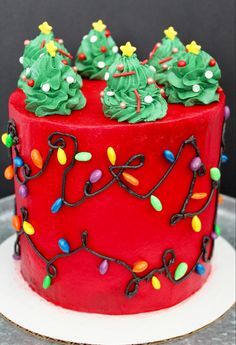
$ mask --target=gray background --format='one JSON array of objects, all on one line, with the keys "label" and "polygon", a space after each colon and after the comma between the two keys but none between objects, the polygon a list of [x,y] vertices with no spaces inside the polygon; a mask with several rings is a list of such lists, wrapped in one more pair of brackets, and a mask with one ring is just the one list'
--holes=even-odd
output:
[{"label": "gray background", "polygon": [[[186,43],[194,39],[219,62],[222,70],[222,80],[221,84],[227,95],[227,102],[231,108],[231,117],[228,123],[226,134],[226,152],[231,160],[222,167],[223,175],[222,192],[235,196],[235,180],[236,172],[234,164],[235,150],[235,26],[235,0],[104,0],[0,0],[0,33],[1,37],[0,70],[1,116],[0,127],[0,133],[6,130],[8,112],[7,105],[9,95],[16,88],[16,84],[21,68],[18,59],[22,55],[24,38],[33,39],[38,33],[37,25],[46,20],[53,26],[56,37],[63,37],[66,46],[71,53],[75,54],[82,38],[89,30],[92,22],[100,18],[106,23],[118,45],[130,40],[138,49],[138,54],[141,60],[146,57],[155,43],[163,37],[163,30],[172,24],[177,30],[182,41]],[[3,179],[3,168],[9,164],[6,150],[1,144],[0,153],[0,198],[13,192],[12,183]]]}]

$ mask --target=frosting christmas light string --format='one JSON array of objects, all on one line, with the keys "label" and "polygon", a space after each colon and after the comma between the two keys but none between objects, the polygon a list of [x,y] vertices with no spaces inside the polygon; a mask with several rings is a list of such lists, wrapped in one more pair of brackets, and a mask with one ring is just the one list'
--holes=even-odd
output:
[{"label": "frosting christmas light string", "polygon": [[[188,194],[179,213],[175,214],[171,217],[170,222],[173,225],[179,221],[188,217],[192,218],[192,229],[197,232],[201,230],[201,222],[198,216],[204,211],[209,204],[214,194],[214,191],[218,188],[220,177],[220,173],[219,169],[215,167],[210,169],[210,173],[212,182],[212,187],[208,197],[204,205],[198,210],[194,212],[186,212],[187,207],[194,194],[193,193],[197,177],[205,175],[206,171],[205,167],[201,160],[199,151],[194,135],[183,142],[175,156],[171,151],[165,150],[163,154],[166,160],[171,164],[164,174],[154,186],[146,194],[140,194],[133,190],[128,184],[135,186],[140,183],[134,176],[124,171],[138,169],[144,166],[145,158],[141,153],[133,156],[123,165],[115,165],[116,161],[116,153],[112,147],[108,148],[107,153],[111,166],[108,168],[113,178],[97,191],[92,191],[94,183],[98,181],[102,176],[101,170],[97,169],[91,174],[89,180],[85,182],[84,189],[84,195],[78,200],[72,203],[66,200],[65,196],[67,175],[74,166],[76,161],[87,161],[91,159],[92,155],[88,152],[78,152],[78,141],[74,135],[58,132],[54,132],[48,136],[48,142],[49,150],[44,163],[40,155],[40,160],[41,164],[38,164],[39,157],[31,156],[35,165],[42,168],[36,174],[32,175],[29,165],[23,162],[17,149],[18,139],[14,122],[10,120],[8,128],[8,134],[12,139],[12,147],[15,152],[14,163],[14,173],[20,185],[19,190],[19,194],[23,197],[27,197],[28,190],[26,185],[28,181],[35,179],[42,175],[45,171],[49,163],[54,151],[57,151],[57,157],[60,164],[64,166],[67,162],[67,157],[64,150],[66,146],[65,137],[73,141],[73,152],[71,160],[64,170],[62,178],[61,196],[54,201],[51,208],[52,213],[57,213],[63,205],[70,207],[75,207],[80,205],[87,199],[103,192],[116,183],[122,188],[130,194],[142,200],[149,198],[152,206],[156,211],[162,211],[162,203],[154,194],[158,188],[162,185],[174,168],[184,149],[187,145],[191,145],[194,149],[196,155],[190,163],[190,168],[193,173],[193,175]],[[201,199],[200,195],[204,194],[204,198],[208,195],[203,193],[195,193],[196,199]],[[124,180],[128,183],[127,185]]]},{"label": "frosting christmas light string", "polygon": [[15,259],[20,258],[21,253],[20,248],[20,237],[24,236],[35,253],[46,265],[46,275],[43,281],[43,288],[46,289],[50,287],[57,275],[57,269],[54,264],[60,259],[63,259],[76,254],[83,250],[100,259],[99,272],[101,275],[105,275],[109,269],[109,265],[113,263],[121,266],[131,274],[132,278],[128,283],[125,290],[125,295],[128,297],[132,297],[136,295],[138,291],[140,283],[145,281],[151,283],[154,289],[159,290],[161,287],[161,283],[159,279],[159,275],[164,275],[174,284],[178,284],[184,281],[194,272],[200,275],[204,275],[206,268],[201,262],[208,263],[212,256],[214,240],[207,236],[203,237],[199,255],[195,263],[190,270],[186,262],[180,262],[177,266],[174,271],[169,269],[176,263],[176,255],[173,249],[168,249],[164,251],[162,258],[162,266],[151,270],[147,273],[143,273],[148,269],[148,263],[145,261],[139,261],[135,263],[132,266],[122,260],[105,255],[89,247],[88,242],[88,231],[81,232],[81,243],[76,249],[71,249],[69,243],[64,239],[59,239],[58,245],[61,252],[50,259],[47,259],[37,248],[32,240],[32,239],[25,224],[29,225],[28,220],[28,212],[26,208],[21,208],[22,225],[20,229],[17,233],[17,238],[15,242],[15,251],[14,255]]}]

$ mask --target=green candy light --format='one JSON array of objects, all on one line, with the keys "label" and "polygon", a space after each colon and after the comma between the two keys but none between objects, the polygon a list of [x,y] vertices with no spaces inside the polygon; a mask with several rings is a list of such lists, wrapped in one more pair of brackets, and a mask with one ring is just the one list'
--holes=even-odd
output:
[{"label": "green candy light", "polygon": [[187,263],[183,262],[181,263],[180,263],[176,269],[174,277],[175,280],[180,280],[186,273],[188,269],[188,267]]},{"label": "green candy light", "polygon": [[220,236],[221,234],[221,230],[220,226],[216,224],[215,227],[215,232],[217,236]]},{"label": "green candy light", "polygon": [[92,158],[92,154],[88,152],[80,152],[75,155],[75,159],[78,161],[82,161],[84,162],[88,161]]},{"label": "green candy light", "polygon": [[51,277],[48,275],[46,275],[43,281],[43,287],[44,289],[48,289],[51,285],[52,281]]},{"label": "green candy light", "polygon": [[11,135],[9,133],[6,138],[5,145],[9,148],[11,148],[13,144],[13,139]]},{"label": "green candy light", "polygon": [[159,212],[162,211],[163,207],[161,201],[156,197],[157,196],[151,195],[150,200],[150,202],[152,206],[155,210]]},{"label": "green candy light", "polygon": [[212,180],[217,182],[218,181],[219,181],[221,177],[221,173],[219,169],[215,167],[214,167],[210,169],[210,176]]}]

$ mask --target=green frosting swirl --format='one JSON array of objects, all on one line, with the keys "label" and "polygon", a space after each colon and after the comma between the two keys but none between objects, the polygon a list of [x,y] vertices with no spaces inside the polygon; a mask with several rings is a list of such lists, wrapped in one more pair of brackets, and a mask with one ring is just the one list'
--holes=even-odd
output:
[{"label": "green frosting swirl", "polygon": [[[30,43],[25,46],[23,55],[20,60],[23,66],[23,70],[20,75],[20,77],[18,81],[18,86],[19,88],[23,88],[24,84],[25,84],[24,77],[30,77],[30,70],[29,70],[33,64],[38,59],[41,54],[46,52],[45,44],[52,40],[54,40],[54,42],[57,47],[57,48],[62,50],[66,53],[69,54],[68,50],[67,50],[63,44],[64,43],[59,43],[54,37],[54,32],[49,32],[51,33],[47,34],[40,33],[37,37],[30,41]],[[58,52],[58,56],[60,56],[61,60],[65,60],[70,64],[71,64],[71,60],[67,57]],[[41,46],[43,42],[45,43],[43,49]]]},{"label": "green frosting swirl", "polygon": [[[106,37],[105,30],[100,32],[92,29],[83,39],[77,53],[76,66],[79,72],[84,78],[95,79],[103,79],[108,67],[115,61],[119,58],[118,49],[114,41],[111,36]],[[85,54],[85,59],[80,61],[79,54]],[[106,48],[105,52],[100,51],[102,47]]]},{"label": "green frosting swirl", "polygon": [[72,110],[77,110],[82,108],[86,105],[86,100],[81,91],[82,81],[81,77],[69,66],[62,63],[59,56],[51,57],[47,52],[42,55],[39,58],[31,67],[31,80],[35,81],[32,87],[25,83],[24,82],[23,90],[26,95],[26,108],[40,117],[47,115],[59,114],[60,115],[70,115]]},{"label": "green frosting swirl", "polygon": [[[105,77],[107,81],[107,86],[104,91],[104,95],[102,97],[103,108],[105,116],[115,119],[119,122],[127,121],[131,123],[154,121],[163,117],[164,117],[167,111],[167,103],[160,93],[160,89],[156,85],[154,81],[154,73],[149,65],[141,65],[135,53],[131,57],[123,56],[118,59],[120,60],[111,65]],[[127,72],[136,72],[132,75],[119,77],[114,77],[114,74],[121,73],[125,73]],[[137,111],[137,92],[140,98],[140,112]],[[123,72],[119,72],[117,69],[117,63],[124,66]]]},{"label": "green frosting swirl", "polygon": [[200,51],[198,55],[188,52],[183,52],[179,58],[180,60],[184,60],[186,62],[186,66],[182,67],[178,67],[178,62],[175,62],[173,66],[169,70],[167,76],[167,82],[165,90],[169,103],[182,103],[186,106],[191,106],[195,104],[208,104],[219,100],[219,94],[216,92],[219,85],[219,81],[221,77],[221,72],[217,63],[213,66],[209,65],[210,60],[214,60],[210,55],[203,51]]},{"label": "green frosting swirl", "polygon": [[[172,40],[166,37],[165,36],[160,44],[160,45],[153,54],[151,53],[150,52],[149,64],[156,68],[155,77],[155,81],[156,79],[157,83],[161,85],[166,83],[167,78],[167,74],[168,68],[170,68],[178,59],[180,55],[185,49],[184,45],[182,43],[179,39],[180,38],[176,37]],[[172,59],[164,63],[160,63],[158,62],[168,57],[172,57]],[[167,69],[162,68],[165,65],[167,65]]]}]

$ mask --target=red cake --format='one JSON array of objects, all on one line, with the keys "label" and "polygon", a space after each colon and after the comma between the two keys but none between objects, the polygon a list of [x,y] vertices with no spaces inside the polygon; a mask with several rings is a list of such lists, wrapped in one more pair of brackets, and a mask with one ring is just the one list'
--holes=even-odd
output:
[{"label": "red cake", "polygon": [[[46,57],[38,58],[31,69],[31,77],[25,77],[23,91],[19,89],[12,93],[9,102],[9,126],[3,140],[12,153],[13,165],[6,169],[5,175],[9,180],[14,176],[16,196],[16,206],[13,225],[17,231],[14,259],[21,259],[22,276],[32,289],[47,300],[65,308],[83,312],[107,314],[131,314],[158,310],[173,306],[189,297],[202,287],[211,272],[210,260],[213,252],[214,240],[221,232],[215,221],[220,172],[223,127],[229,111],[225,104],[225,97],[217,82],[212,82],[206,95],[202,93],[198,98],[190,96],[191,92],[186,90],[181,95],[180,82],[175,90],[180,68],[194,65],[197,48],[192,43],[188,53],[184,51],[169,70],[164,93],[149,74],[152,69],[146,62],[139,64],[131,45],[126,44],[121,57],[117,56],[105,74],[106,82],[102,80],[83,80],[83,87],[73,69],[73,82],[69,82],[68,75],[72,68],[53,55],[54,44],[46,47]],[[73,85],[71,91],[63,84],[61,92],[66,90],[69,95],[65,105],[55,92],[47,105],[41,92],[50,92],[53,87],[53,78],[42,84],[45,71],[33,74],[37,68],[43,69],[44,63],[48,70],[60,70],[64,80]],[[215,64],[203,52],[202,61],[215,69]],[[134,93],[132,87],[132,78],[139,74],[139,65],[143,79],[137,79]],[[206,81],[190,86],[196,94],[197,84],[206,89]],[[124,96],[124,88],[131,88],[131,92]],[[104,30],[100,23],[94,30]],[[211,80],[208,67],[205,77]],[[116,111],[118,101],[121,111]],[[60,112],[55,112],[55,103]],[[147,88],[142,86],[144,78]],[[67,116],[62,117],[62,109]],[[172,37],[171,29],[168,34]]]}]

